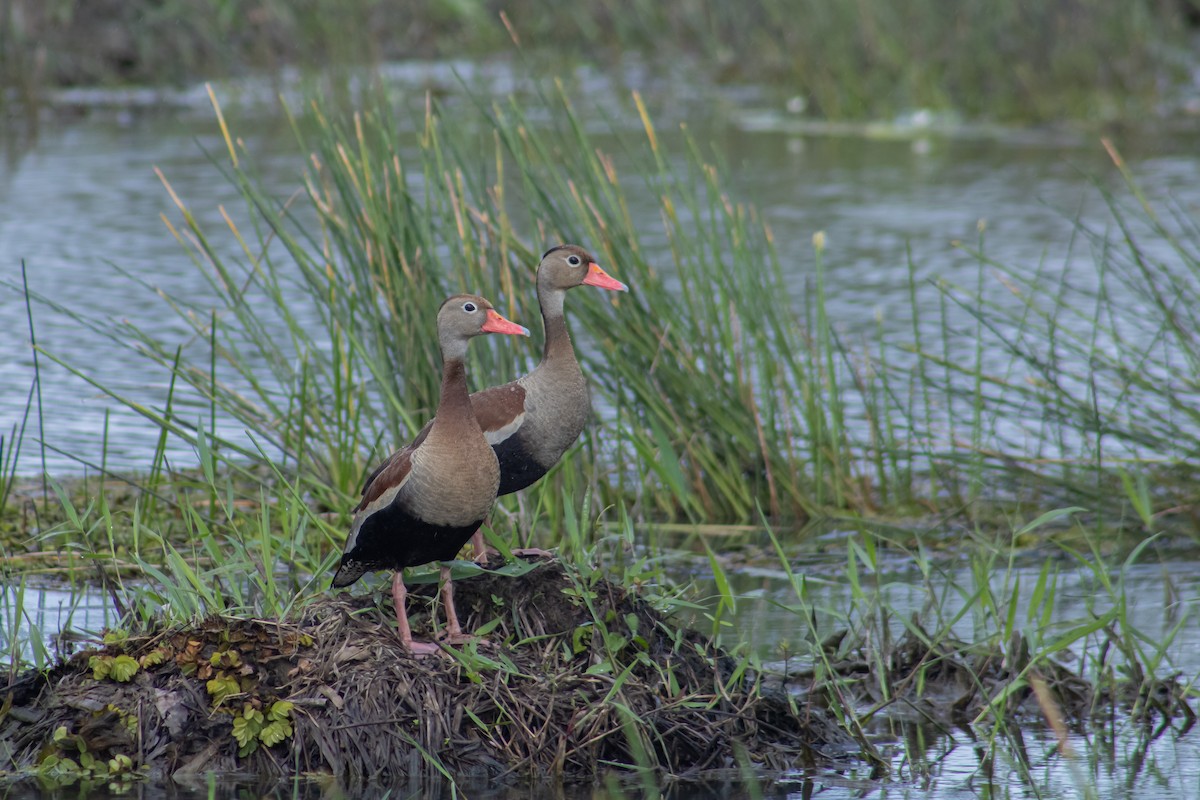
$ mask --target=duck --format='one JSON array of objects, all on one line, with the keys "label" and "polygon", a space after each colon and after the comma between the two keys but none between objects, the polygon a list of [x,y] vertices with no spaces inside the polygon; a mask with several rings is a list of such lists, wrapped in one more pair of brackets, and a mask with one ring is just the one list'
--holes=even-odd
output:
[{"label": "duck", "polygon": [[[545,334],[542,358],[532,371],[513,381],[470,394],[471,405],[485,437],[494,450],[500,469],[499,497],[525,489],[542,478],[580,436],[592,413],[588,386],[577,359],[564,316],[566,292],[583,285],[618,292],[628,292],[628,286],[610,276],[584,248],[573,244],[562,244],[545,251],[536,271],[536,288]],[[486,561],[489,554],[481,530],[472,537],[472,551],[477,561]],[[515,550],[514,554],[546,557],[551,554],[539,549]],[[416,444],[432,431],[429,424],[413,439]]]},{"label": "duck", "polygon": [[[483,296],[462,293],[445,299],[437,314],[437,334],[443,363],[440,396],[435,416],[420,438],[397,450],[370,475],[355,509],[341,560],[331,582],[334,588],[348,587],[369,571],[394,569],[392,592],[400,641],[417,657],[441,650],[435,642],[415,640],[407,616],[404,568],[453,559],[486,519],[500,487],[501,473],[496,453],[484,434],[469,397],[465,359],[469,340],[483,334],[529,335],[528,329],[501,316]],[[446,639],[452,643],[466,641],[456,614],[449,566],[442,562],[440,577],[442,603],[447,620]]]}]

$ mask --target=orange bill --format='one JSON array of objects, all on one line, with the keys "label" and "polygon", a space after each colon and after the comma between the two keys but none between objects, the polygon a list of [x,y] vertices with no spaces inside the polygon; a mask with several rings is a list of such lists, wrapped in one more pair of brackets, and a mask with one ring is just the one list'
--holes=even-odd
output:
[{"label": "orange bill", "polygon": [[613,278],[609,275],[597,264],[593,262],[588,264],[589,268],[588,274],[582,282],[583,284],[597,287],[609,290],[627,292],[629,288],[625,284]]},{"label": "orange bill", "polygon": [[508,320],[493,309],[487,310],[487,319],[481,329],[483,332],[505,334],[530,336],[529,330],[523,326],[519,325]]}]

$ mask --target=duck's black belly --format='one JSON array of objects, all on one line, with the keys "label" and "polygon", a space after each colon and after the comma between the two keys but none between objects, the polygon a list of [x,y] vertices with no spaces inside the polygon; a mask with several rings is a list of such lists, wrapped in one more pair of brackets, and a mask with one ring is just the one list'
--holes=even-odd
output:
[{"label": "duck's black belly", "polygon": [[497,495],[506,495],[523,489],[533,484],[545,475],[548,469],[533,459],[522,445],[519,436],[513,436],[498,444],[493,446],[500,467],[500,482]]},{"label": "duck's black belly", "polygon": [[436,525],[419,519],[394,503],[369,516],[360,527],[354,549],[343,556],[343,562],[357,562],[369,570],[388,569],[400,569],[436,561],[453,560],[483,522],[483,518],[466,526],[450,526]]}]

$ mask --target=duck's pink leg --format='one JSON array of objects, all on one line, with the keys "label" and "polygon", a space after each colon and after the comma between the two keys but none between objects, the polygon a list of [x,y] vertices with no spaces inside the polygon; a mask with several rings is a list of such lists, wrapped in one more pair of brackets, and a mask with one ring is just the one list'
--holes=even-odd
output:
[{"label": "duck's pink leg", "polygon": [[414,641],[406,613],[406,599],[407,591],[404,583],[402,570],[395,570],[392,589],[399,634],[402,642],[413,654],[419,656],[437,653],[441,650],[435,643],[422,641]]},{"label": "duck's pink leg", "polygon": [[454,645],[474,640],[486,643],[486,640],[471,634],[465,634],[462,630],[457,614],[454,602],[454,594],[449,567],[442,565],[441,570],[441,578],[442,584],[441,588],[442,600],[446,615],[447,621],[446,633],[443,640]]},{"label": "duck's pink leg", "polygon": [[478,564],[485,565],[494,551],[487,545],[481,528],[479,528],[472,537],[471,541],[474,555],[473,560]]}]

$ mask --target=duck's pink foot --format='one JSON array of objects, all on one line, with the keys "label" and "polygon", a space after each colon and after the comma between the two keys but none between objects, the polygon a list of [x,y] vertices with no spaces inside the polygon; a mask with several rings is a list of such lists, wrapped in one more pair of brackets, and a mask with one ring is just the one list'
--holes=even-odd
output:
[{"label": "duck's pink foot", "polygon": [[514,556],[533,558],[541,558],[554,559],[554,553],[550,551],[539,548],[518,548],[511,551]]},{"label": "duck's pink foot", "polygon": [[403,642],[408,649],[414,656],[419,657],[430,655],[440,654],[444,651],[437,643],[410,639],[410,640]]}]

